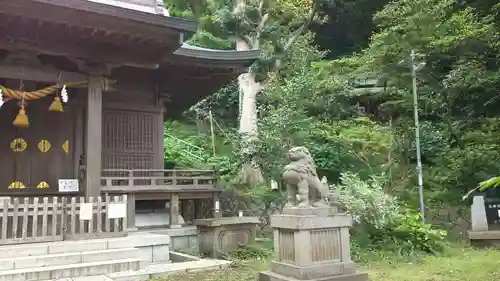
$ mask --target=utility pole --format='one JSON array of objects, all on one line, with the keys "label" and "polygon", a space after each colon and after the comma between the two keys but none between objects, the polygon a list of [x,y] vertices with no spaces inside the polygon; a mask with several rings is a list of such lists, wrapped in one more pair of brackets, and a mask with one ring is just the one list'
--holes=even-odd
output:
[{"label": "utility pole", "polygon": [[412,79],[413,96],[414,114],[415,138],[416,151],[417,163],[418,183],[420,206],[420,212],[423,222],[425,222],[425,207],[423,191],[423,184],[422,167],[421,156],[419,124],[418,105],[417,82],[417,71],[421,69],[425,64],[425,63],[416,64],[416,57],[417,55],[413,49],[411,55]]},{"label": "utility pole", "polygon": [[216,154],[215,139],[214,126],[213,122],[214,124],[212,112],[210,109],[209,114],[210,128],[211,132],[212,144],[213,160],[215,163]]}]

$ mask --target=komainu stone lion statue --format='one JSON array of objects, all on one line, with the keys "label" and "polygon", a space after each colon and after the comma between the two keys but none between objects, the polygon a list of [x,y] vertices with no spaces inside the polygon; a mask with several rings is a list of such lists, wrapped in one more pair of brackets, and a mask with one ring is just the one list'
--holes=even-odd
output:
[{"label": "komainu stone lion statue", "polygon": [[282,176],[287,188],[287,203],[284,208],[297,207],[308,207],[313,206],[318,207],[323,206],[327,206],[326,198],[328,197],[328,186],[326,183],[322,183],[317,174],[315,165],[309,150],[305,147],[294,147],[288,151],[288,157],[291,162],[284,167],[284,171]]}]

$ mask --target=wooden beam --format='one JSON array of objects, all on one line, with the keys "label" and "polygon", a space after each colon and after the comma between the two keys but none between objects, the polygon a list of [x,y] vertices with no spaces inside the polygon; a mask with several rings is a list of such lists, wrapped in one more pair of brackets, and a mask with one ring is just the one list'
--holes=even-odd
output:
[{"label": "wooden beam", "polygon": [[0,65],[0,78],[18,79],[22,76],[24,80],[40,82],[51,83],[58,83],[63,84],[67,82],[82,82],[87,81],[87,76],[79,73],[62,71],[52,68],[39,68],[27,67],[16,65]]},{"label": "wooden beam", "polygon": [[134,193],[131,193],[127,194],[128,199],[127,204],[127,227],[129,232],[137,230],[136,225],[135,215],[136,213],[136,196]]},{"label": "wooden beam", "polygon": [[85,149],[86,165],[85,194],[86,197],[96,197],[100,196],[101,183],[102,145],[102,77],[100,76],[91,74],[88,79],[89,83],[88,87],[87,104],[86,133],[86,145]]},{"label": "wooden beam", "polygon": [[[83,58],[95,62],[107,62],[118,65],[123,65],[141,68],[151,69],[155,69],[159,68],[159,62],[154,58],[141,58],[141,55],[137,53],[125,52],[105,46],[91,46],[87,47],[77,43],[71,42],[54,42],[51,40],[46,40],[52,43],[43,43],[39,41],[31,40],[28,43],[26,39],[20,40],[14,40],[8,41],[4,39],[0,43],[0,49],[4,49],[8,51],[16,51],[20,50],[25,51],[35,52],[39,54],[44,54],[58,56],[63,56],[73,58]],[[148,50],[144,50],[143,54],[148,52]]]}]

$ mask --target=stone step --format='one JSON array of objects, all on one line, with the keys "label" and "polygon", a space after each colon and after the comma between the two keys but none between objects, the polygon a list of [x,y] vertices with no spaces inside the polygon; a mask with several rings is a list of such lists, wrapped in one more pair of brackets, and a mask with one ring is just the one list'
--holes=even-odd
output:
[{"label": "stone step", "polygon": [[13,258],[23,256],[34,256],[52,254],[73,253],[87,251],[96,251],[108,249],[108,240],[104,239],[97,239],[93,240],[69,241],[56,242],[24,244],[17,245],[1,246],[0,249],[2,259],[9,258]]},{"label": "stone step", "polygon": [[170,237],[166,235],[152,234],[146,234],[139,235],[134,235],[126,237],[99,239],[72,241],[68,241],[41,243],[36,243],[16,245],[12,245],[0,246],[0,258],[4,259],[28,256],[35,256],[52,254],[75,253],[89,251],[98,251],[111,249],[130,248],[146,248],[144,247],[155,248],[157,251],[166,249],[170,243]]},{"label": "stone step", "polygon": [[70,264],[20,269],[1,271],[0,274],[0,281],[37,281],[79,277],[82,276],[89,276],[104,275],[119,272],[133,271],[139,269],[140,259],[138,258],[130,258],[124,259]]},{"label": "stone step", "polygon": [[163,277],[174,274],[182,274],[190,272],[209,271],[213,271],[227,269],[232,264],[229,261],[221,260],[201,259],[203,260],[196,261],[177,263],[172,263],[168,264],[166,263],[150,265],[147,268],[133,271],[127,271],[108,274],[106,276],[115,281],[147,281]]},{"label": "stone step", "polygon": [[97,276],[88,276],[82,277],[66,278],[54,280],[47,280],[50,281],[115,281],[104,275],[99,275]]},{"label": "stone step", "polygon": [[95,262],[124,259],[139,258],[139,253],[137,249],[133,248],[123,248],[121,249],[116,249],[80,252],[71,253],[53,254],[30,256],[23,256],[11,258],[5,258],[0,254],[0,272],[6,270],[11,270],[33,268],[73,264]]}]

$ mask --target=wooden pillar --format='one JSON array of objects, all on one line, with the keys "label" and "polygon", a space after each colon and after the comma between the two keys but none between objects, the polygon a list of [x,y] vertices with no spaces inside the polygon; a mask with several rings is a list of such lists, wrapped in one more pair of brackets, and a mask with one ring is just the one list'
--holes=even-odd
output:
[{"label": "wooden pillar", "polygon": [[202,219],[204,218],[202,210],[202,200],[200,199],[195,199],[193,200],[194,204],[194,215],[193,220],[196,219]]},{"label": "wooden pillar", "polygon": [[216,218],[222,218],[222,214],[220,204],[220,194],[216,192],[215,192],[213,196],[213,217]]},{"label": "wooden pillar", "polygon": [[181,226],[179,222],[179,197],[177,193],[171,193],[170,202],[169,215],[170,219],[169,223],[170,228],[180,228]]},{"label": "wooden pillar", "polygon": [[86,125],[86,144],[85,149],[86,169],[85,192],[85,197],[95,197],[100,196],[101,183],[100,185],[101,173],[102,133],[102,77],[100,76],[90,74],[88,80],[87,108]]},{"label": "wooden pillar", "polygon": [[189,200],[180,200],[180,208],[181,216],[184,218],[185,224],[191,223],[193,219],[192,220],[192,215],[193,215],[190,211],[189,206],[190,204]]},{"label": "wooden pillar", "polygon": [[128,195],[127,208],[127,227],[129,232],[132,231],[136,231],[137,229],[135,224],[136,202],[136,197],[135,193],[129,193]]}]

